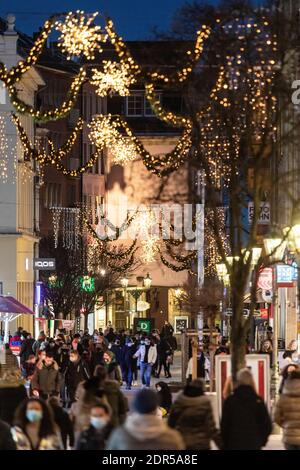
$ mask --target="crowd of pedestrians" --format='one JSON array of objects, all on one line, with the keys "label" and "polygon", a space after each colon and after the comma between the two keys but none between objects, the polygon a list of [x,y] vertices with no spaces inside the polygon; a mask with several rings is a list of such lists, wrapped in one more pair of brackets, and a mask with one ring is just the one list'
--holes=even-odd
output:
[{"label": "crowd of pedestrians", "polygon": [[[189,376],[185,388],[173,395],[169,386],[164,380],[157,380],[151,389],[151,377],[159,377],[163,369],[166,378],[171,376],[170,366],[173,354],[177,346],[171,325],[166,323],[160,332],[156,330],[150,335],[140,333],[133,335],[131,331],[116,331],[110,323],[104,331],[95,330],[91,336],[86,330],[69,337],[59,331],[54,338],[49,338],[41,331],[37,341],[20,329],[14,336],[20,335],[21,343],[19,358],[15,357],[7,344],[0,371],[0,450],[66,450],[70,449],[81,450],[209,450],[213,441],[216,448],[227,450],[260,450],[266,445],[272,430],[272,420],[266,405],[258,394],[251,371],[247,368],[239,370],[235,383],[231,383],[224,400],[220,425],[218,429],[210,397],[206,395],[203,374],[205,367],[205,352],[199,351],[199,379],[193,380]],[[288,361],[283,370],[279,399],[274,410],[274,421],[283,428],[283,441],[286,449],[300,450],[300,372],[298,366]],[[130,411],[126,393],[139,380],[139,385],[132,397]],[[227,345],[221,342],[215,354],[228,354]]]}]

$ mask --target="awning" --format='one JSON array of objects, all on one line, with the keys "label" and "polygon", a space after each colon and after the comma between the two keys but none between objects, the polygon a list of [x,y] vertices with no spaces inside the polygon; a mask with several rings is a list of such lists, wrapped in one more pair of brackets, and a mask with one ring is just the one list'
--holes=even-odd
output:
[{"label": "awning", "polygon": [[0,321],[4,321],[5,325],[4,342],[8,342],[8,324],[12,321],[19,317],[20,315],[25,314],[34,315],[34,312],[24,305],[18,301],[18,300],[11,296],[6,296],[0,295]]}]

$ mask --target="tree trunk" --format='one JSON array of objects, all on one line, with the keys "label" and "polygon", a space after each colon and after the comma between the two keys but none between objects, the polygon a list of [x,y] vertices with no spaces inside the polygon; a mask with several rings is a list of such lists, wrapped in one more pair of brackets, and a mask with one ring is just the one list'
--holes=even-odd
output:
[{"label": "tree trunk", "polygon": [[241,307],[233,311],[232,321],[231,340],[231,360],[232,378],[234,383],[236,380],[236,376],[238,371],[246,366],[246,361],[245,356],[246,350],[245,345],[246,337],[246,333],[244,324],[243,311]]}]

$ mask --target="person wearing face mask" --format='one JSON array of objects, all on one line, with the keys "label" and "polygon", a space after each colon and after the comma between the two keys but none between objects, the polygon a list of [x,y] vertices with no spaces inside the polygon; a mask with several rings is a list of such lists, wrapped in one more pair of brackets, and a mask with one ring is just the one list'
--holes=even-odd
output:
[{"label": "person wearing face mask", "polygon": [[150,338],[146,337],[145,342],[141,341],[140,345],[137,351],[133,357],[138,357],[140,364],[140,375],[143,388],[145,385],[148,389],[150,386],[151,376],[153,364],[156,362],[157,356],[157,352],[156,345],[151,345]]},{"label": "person wearing face mask", "polygon": [[71,406],[75,401],[75,396],[77,387],[79,383],[90,378],[90,372],[87,365],[79,355],[78,351],[71,350],[69,362],[66,368],[65,377],[65,382],[67,391],[69,398],[69,405]]},{"label": "person wearing face mask", "polygon": [[136,353],[136,348],[134,343],[132,339],[129,337],[126,342],[122,349],[122,358],[121,365],[123,382],[124,380],[126,383],[126,389],[129,390],[131,389],[134,369],[135,369],[136,358],[134,358],[134,354]]},{"label": "person wearing face mask", "polygon": [[111,422],[110,424],[111,411],[109,407],[106,403],[102,403],[99,399],[92,407],[90,411],[90,426],[80,434],[76,444],[76,450],[104,450],[105,448],[106,442],[112,429]]},{"label": "person wearing face mask", "polygon": [[59,431],[56,425],[55,425],[52,412],[48,406],[43,400],[35,398],[31,398],[24,401],[19,407],[16,412],[12,434],[14,440],[16,444],[17,450],[62,450],[63,447]]}]

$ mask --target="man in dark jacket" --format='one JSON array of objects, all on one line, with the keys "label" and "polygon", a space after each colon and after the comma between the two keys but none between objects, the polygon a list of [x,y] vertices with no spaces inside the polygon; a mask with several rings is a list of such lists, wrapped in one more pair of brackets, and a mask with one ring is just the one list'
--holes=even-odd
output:
[{"label": "man in dark jacket", "polygon": [[78,384],[83,381],[89,379],[90,375],[90,372],[87,365],[81,358],[77,350],[76,351],[72,350],[70,353],[70,359],[68,364],[66,368],[65,377],[65,382],[67,390],[69,397],[69,404],[71,405],[75,400],[75,394]]},{"label": "man in dark jacket", "polygon": [[122,378],[125,383],[126,381],[126,390],[130,390],[132,385],[133,373],[135,366],[136,359],[133,357],[137,350],[135,345],[132,339],[128,337],[126,344],[123,346],[122,351],[121,367],[122,373]]},{"label": "man in dark jacket", "polygon": [[272,423],[267,409],[263,401],[257,394],[255,390],[255,384],[251,373],[248,368],[239,370],[237,377],[237,387],[232,394],[225,400],[222,414],[221,427],[221,432],[223,444],[225,450],[259,450],[266,445],[269,436],[272,430]]},{"label": "man in dark jacket", "polygon": [[58,396],[60,389],[60,382],[59,369],[57,363],[54,361],[52,352],[48,351],[45,358],[41,364],[37,364],[31,383],[32,390],[34,395],[46,399],[52,396]]},{"label": "man in dark jacket", "polygon": [[11,430],[9,425],[1,420],[0,421],[0,451],[5,450],[16,450],[16,445],[11,433]]}]

